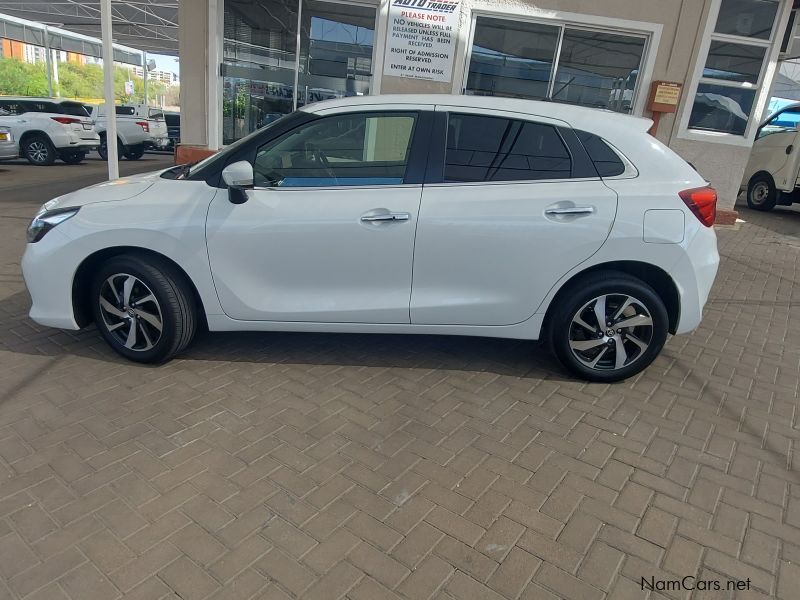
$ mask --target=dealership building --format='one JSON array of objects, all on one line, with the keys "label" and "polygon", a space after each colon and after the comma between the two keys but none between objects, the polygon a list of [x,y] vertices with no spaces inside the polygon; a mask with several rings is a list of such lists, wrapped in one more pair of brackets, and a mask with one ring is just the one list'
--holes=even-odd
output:
[{"label": "dealership building", "polygon": [[183,0],[179,4],[183,156],[189,157],[216,150],[304,104],[328,98],[370,94],[405,93],[481,94],[563,102],[658,119],[655,135],[691,163],[720,191],[720,209],[732,209],[757,129],[765,111],[779,59],[793,52],[795,0]]}]

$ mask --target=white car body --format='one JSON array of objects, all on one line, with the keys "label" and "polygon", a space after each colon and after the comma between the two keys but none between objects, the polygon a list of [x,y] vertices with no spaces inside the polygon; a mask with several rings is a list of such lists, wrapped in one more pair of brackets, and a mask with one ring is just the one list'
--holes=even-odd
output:
[{"label": "white car body", "polygon": [[10,118],[8,117],[0,117],[0,160],[10,160],[18,157],[18,145],[9,126],[4,126],[4,122]]},{"label": "white car body", "polygon": [[79,114],[83,106],[79,103],[68,99],[13,97],[2,96],[0,100],[0,115],[8,116],[5,125],[9,127],[19,146],[19,154],[24,156],[26,142],[32,136],[44,136],[59,155],[65,152],[87,152],[99,146],[99,137],[94,128],[93,122],[88,114]]},{"label": "white car body", "polygon": [[[438,124],[443,113],[503,117],[561,128],[589,131],[610,143],[624,162],[625,172],[613,177],[479,183],[427,183],[376,186],[308,187],[257,187],[245,191],[245,204],[232,204],[224,184],[213,186],[202,180],[166,179],[156,172],[97,185],[52,200],[45,208],[81,207],[79,212],[27,247],[21,266],[33,301],[30,316],[39,324],[75,330],[87,324],[84,312],[74,305],[73,285],[82,264],[89,258],[118,247],[139,248],[168,257],[192,281],[210,331],[303,331],[447,334],[538,340],[553,300],[568,281],[606,266],[657,273],[670,282],[680,305],[670,307],[670,332],[685,333],[697,328],[719,264],[714,228],[702,224],[678,193],[707,185],[701,176],[663,144],[646,134],[650,121],[572,106],[511,99],[432,95],[351,98],[317,103],[302,108],[315,118],[372,111],[422,111]],[[400,222],[374,224],[364,220],[389,211],[402,217]]]},{"label": "white car body", "polygon": [[137,119],[143,119],[147,121],[148,125],[148,142],[155,148],[162,149],[169,146],[169,138],[167,125],[164,117],[164,113],[162,109],[139,103],[137,104],[129,104],[124,106],[132,108]]},{"label": "white car body", "polygon": [[[141,125],[147,121],[131,115],[118,115],[116,116],[117,136],[120,142],[127,148],[145,145],[150,139],[148,131]],[[99,135],[105,134],[107,127],[107,121],[105,109],[105,104],[96,105],[86,104],[85,107],[94,120],[96,129]]]},{"label": "white car body", "polygon": [[748,191],[748,203],[753,209],[768,210],[777,205],[789,205],[800,200],[800,194],[796,193],[800,185],[800,102],[786,106],[768,117],[759,128],[742,181],[741,190]]}]

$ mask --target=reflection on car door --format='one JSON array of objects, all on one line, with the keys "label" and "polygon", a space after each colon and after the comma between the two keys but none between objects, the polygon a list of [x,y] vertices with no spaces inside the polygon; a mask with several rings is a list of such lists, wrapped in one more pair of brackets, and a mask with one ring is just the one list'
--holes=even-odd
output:
[{"label": "reflection on car door", "polygon": [[532,316],[557,280],[600,248],[608,236],[616,213],[617,197],[585,163],[573,155],[563,135],[574,135],[563,122],[545,119],[523,120],[513,112],[503,117],[482,115],[468,108],[437,106],[436,110],[447,112],[446,148],[438,183],[425,184],[415,247],[411,318],[414,324],[507,325],[519,323]]},{"label": "reflection on car door", "polygon": [[382,110],[378,112],[342,113],[317,118],[263,145],[254,156],[255,190],[248,191],[249,201],[233,206],[221,192],[212,203],[207,222],[207,243],[214,281],[224,312],[233,319],[314,322],[408,323],[414,240],[420,201],[432,112]]}]

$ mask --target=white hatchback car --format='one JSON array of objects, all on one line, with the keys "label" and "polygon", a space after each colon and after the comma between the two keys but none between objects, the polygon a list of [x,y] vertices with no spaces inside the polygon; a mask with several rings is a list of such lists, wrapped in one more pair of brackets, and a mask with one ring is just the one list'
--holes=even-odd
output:
[{"label": "white hatchback car", "polygon": [[198,164],[96,185],[47,202],[31,223],[22,267],[33,301],[30,316],[42,325],[78,330],[94,321],[107,342],[120,354],[137,362],[162,362],[186,348],[201,323],[213,330],[364,332],[465,335],[548,340],[560,361],[576,375],[590,380],[615,381],[638,373],[657,357],[669,333],[685,333],[697,327],[720,261],[713,227],[717,194],[687,163],[647,133],[650,121],[585,108],[521,100],[478,97],[404,95],[351,98],[312,104],[267,126]]}]

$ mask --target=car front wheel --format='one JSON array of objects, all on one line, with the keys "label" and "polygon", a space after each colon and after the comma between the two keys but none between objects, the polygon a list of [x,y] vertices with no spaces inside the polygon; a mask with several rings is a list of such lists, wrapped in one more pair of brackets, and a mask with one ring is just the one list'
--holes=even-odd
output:
[{"label": "car front wheel", "polygon": [[91,292],[92,309],[96,325],[104,338],[114,350],[124,357],[137,362],[148,363],[160,363],[168,360],[188,346],[195,333],[197,318],[191,291],[183,275],[173,265],[162,259],[132,255],[122,255],[110,259],[99,269],[94,279]]},{"label": "car front wheel", "polygon": [[747,201],[748,207],[754,210],[764,211],[768,211],[773,209],[777,203],[778,192],[771,177],[762,174],[754,176],[749,183],[747,193]]},{"label": "car front wheel", "polygon": [[607,272],[594,274],[572,286],[560,295],[549,324],[550,344],[557,358],[570,372],[584,379],[599,382],[612,382],[629,378],[649,366],[658,355],[666,341],[669,327],[667,311],[663,302],[652,288],[640,280],[622,273]]}]

